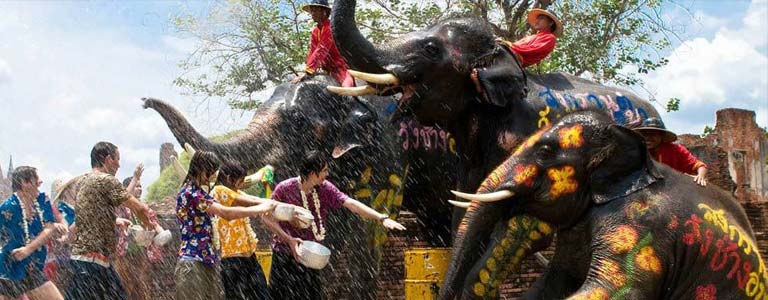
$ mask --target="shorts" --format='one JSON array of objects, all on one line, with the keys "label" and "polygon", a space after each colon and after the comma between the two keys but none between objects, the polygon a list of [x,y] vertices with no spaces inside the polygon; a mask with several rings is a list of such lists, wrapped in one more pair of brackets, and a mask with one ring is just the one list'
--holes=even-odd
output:
[{"label": "shorts", "polygon": [[200,261],[180,259],[177,263],[174,271],[175,291],[176,299],[187,300],[222,300],[224,297],[218,270],[215,267],[206,265]]},{"label": "shorts", "polygon": [[95,263],[75,260],[70,260],[70,266],[72,274],[72,280],[69,285],[65,297],[68,300],[93,300],[97,299],[104,300],[127,300],[127,294],[117,273],[112,266],[107,268]]},{"label": "shorts", "polygon": [[14,298],[18,298],[23,294],[39,287],[49,281],[43,271],[36,268],[30,262],[26,269],[27,273],[25,277],[18,281],[0,278],[0,295],[7,296]]}]

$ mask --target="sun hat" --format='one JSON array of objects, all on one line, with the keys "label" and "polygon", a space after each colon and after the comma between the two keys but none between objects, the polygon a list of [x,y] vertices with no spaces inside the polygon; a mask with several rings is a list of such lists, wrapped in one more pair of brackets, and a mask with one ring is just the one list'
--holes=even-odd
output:
[{"label": "sun hat", "polygon": [[561,36],[563,32],[563,27],[562,23],[558,17],[553,13],[544,9],[540,9],[536,8],[529,11],[527,16],[527,20],[529,24],[533,25],[533,24],[537,19],[539,15],[545,15],[555,22],[556,27],[553,33],[556,36]]}]

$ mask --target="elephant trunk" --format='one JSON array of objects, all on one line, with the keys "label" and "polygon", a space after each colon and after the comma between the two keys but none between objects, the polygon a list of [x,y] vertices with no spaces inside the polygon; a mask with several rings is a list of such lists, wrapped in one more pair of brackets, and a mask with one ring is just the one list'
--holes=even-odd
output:
[{"label": "elephant trunk", "polygon": [[[222,161],[235,161],[241,164],[245,168],[250,170],[259,168],[268,163],[274,163],[268,161],[268,153],[274,142],[269,142],[265,137],[263,142],[253,133],[262,131],[254,131],[254,120],[248,128],[238,135],[232,138],[227,142],[219,143],[213,142],[199,133],[187,120],[179,111],[170,105],[160,100],[149,98],[144,98],[144,109],[151,108],[158,112],[163,118],[180,145],[188,144],[196,150],[208,151],[216,153]],[[262,136],[268,135],[265,131]]]},{"label": "elephant trunk", "polygon": [[381,74],[389,72],[383,68],[387,63],[385,52],[375,46],[362,35],[357,26],[355,16],[356,0],[338,0],[334,2],[331,19],[331,27],[336,45],[341,54],[345,57],[347,63],[351,69],[371,73]]}]

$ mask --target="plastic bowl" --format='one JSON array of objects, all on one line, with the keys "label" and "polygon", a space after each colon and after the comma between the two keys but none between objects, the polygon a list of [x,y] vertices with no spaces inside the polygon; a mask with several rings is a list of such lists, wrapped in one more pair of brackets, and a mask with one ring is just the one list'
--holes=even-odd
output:
[{"label": "plastic bowl", "polygon": [[147,231],[143,229],[140,225],[132,225],[129,229],[130,232],[134,237],[135,242],[140,246],[144,247],[150,244],[155,236],[156,233],[153,231]]},{"label": "plastic bowl", "polygon": [[273,214],[276,219],[282,221],[291,221],[293,217],[295,209],[296,208],[292,205],[288,204],[278,204],[275,208]]},{"label": "plastic bowl", "polygon": [[302,210],[297,210],[297,214],[296,218],[299,222],[298,223],[300,227],[300,228],[305,229],[309,228],[311,226],[311,222],[314,220],[314,216],[310,213],[308,211]]},{"label": "plastic bowl", "polygon": [[303,265],[309,268],[316,269],[322,269],[328,264],[331,253],[330,249],[316,242],[308,241],[302,241],[299,247],[300,261]]},{"label": "plastic bowl", "polygon": [[172,233],[167,229],[166,229],[154,236],[153,242],[155,245],[162,246],[166,245],[167,243],[171,241],[172,237]]}]

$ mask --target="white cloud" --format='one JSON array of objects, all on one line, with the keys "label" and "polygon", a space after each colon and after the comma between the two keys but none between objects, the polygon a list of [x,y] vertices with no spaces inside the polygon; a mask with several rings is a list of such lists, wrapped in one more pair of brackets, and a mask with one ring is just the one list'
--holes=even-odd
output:
[{"label": "white cloud", "polygon": [[758,116],[757,121],[760,126],[768,125],[766,115],[768,104],[768,58],[766,51],[768,25],[766,0],[754,0],[738,26],[729,27],[725,21],[700,12],[696,14],[704,26],[720,26],[712,38],[694,38],[683,42],[668,56],[669,64],[650,74],[645,82],[661,102],[673,97],[681,98],[681,111],[670,113],[662,112],[662,116],[670,129],[682,133],[701,133],[705,125],[714,125],[714,114],[718,109],[733,107],[755,110]]},{"label": "white cloud", "polygon": [[[39,168],[46,191],[55,177],[79,174],[90,169],[90,148],[98,141],[105,140],[113,142],[120,148],[122,166],[118,174],[119,178],[130,176],[136,164],[143,162],[145,166],[144,184],[149,185],[159,175],[158,156],[160,145],[165,142],[176,142],[165,123],[155,111],[142,109],[140,97],[149,96],[167,100],[190,117],[192,124],[204,134],[211,135],[243,127],[249,119],[250,114],[232,113],[221,101],[214,101],[197,110],[192,98],[182,98],[171,82],[180,72],[176,65],[189,48],[189,41],[147,32],[146,28],[135,29],[125,26],[97,26],[86,21],[72,22],[71,19],[83,19],[82,9],[65,9],[54,3],[22,2],[3,6],[0,10],[0,36],[8,37],[0,46],[0,110],[3,120],[0,131],[0,164],[5,172],[10,154],[14,154],[14,165],[32,165]],[[77,3],[64,4],[77,7]],[[86,14],[100,13],[91,11]]]}]

